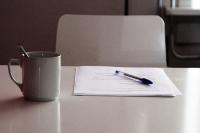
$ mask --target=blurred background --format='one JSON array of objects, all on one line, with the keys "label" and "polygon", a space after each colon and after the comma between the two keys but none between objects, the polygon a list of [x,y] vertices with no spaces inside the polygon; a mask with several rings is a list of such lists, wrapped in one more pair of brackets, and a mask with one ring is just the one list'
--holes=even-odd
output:
[{"label": "blurred background", "polygon": [[[169,0],[107,0],[1,0],[0,9],[0,64],[7,64],[9,58],[18,56],[17,45],[20,41],[28,51],[39,50],[53,51],[55,50],[57,26],[58,19],[64,14],[83,14],[106,15],[124,15],[126,10],[128,10],[128,15],[162,15],[161,10],[166,7],[170,7],[173,1]],[[186,40],[194,40],[200,42],[199,36],[200,26],[199,24],[192,25],[188,24],[186,25],[179,25],[179,32],[181,32],[179,39],[184,42]],[[168,59],[168,66],[188,67],[188,64],[190,64],[189,66],[199,67],[200,63],[197,61],[192,62],[186,61],[177,61],[172,55],[170,58],[170,52],[169,52]],[[176,2],[177,6],[200,6],[200,0],[180,0]],[[189,53],[193,54],[194,52],[198,53],[200,50],[199,46],[195,46],[194,50],[191,48],[189,48]],[[184,53],[185,51],[188,52],[187,47],[179,51]],[[168,24],[167,18],[163,17],[167,26],[167,22]]]}]

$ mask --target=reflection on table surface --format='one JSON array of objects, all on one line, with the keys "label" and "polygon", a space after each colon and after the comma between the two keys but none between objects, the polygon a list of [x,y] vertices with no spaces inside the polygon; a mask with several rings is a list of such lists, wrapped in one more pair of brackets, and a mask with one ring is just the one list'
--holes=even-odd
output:
[{"label": "reflection on table surface", "polygon": [[[0,132],[5,133],[80,133],[84,132],[91,133],[120,133],[124,132],[129,133],[200,133],[199,123],[200,125],[200,81],[199,83],[200,75],[200,68],[164,68],[164,70],[177,87],[182,92],[182,96],[172,97],[123,97],[89,96],[73,96],[73,91],[75,67],[62,67],[61,90],[61,94],[58,100],[51,102],[30,102],[24,100],[20,91],[14,83],[9,78],[7,70],[7,66],[0,66],[0,91],[1,89],[0,98]],[[18,68],[14,69],[16,76],[20,78],[20,72]]]}]

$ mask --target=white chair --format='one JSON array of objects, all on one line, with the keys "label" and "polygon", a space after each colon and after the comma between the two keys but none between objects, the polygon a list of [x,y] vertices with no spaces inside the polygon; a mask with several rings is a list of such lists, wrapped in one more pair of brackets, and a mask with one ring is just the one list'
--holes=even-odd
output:
[{"label": "white chair", "polygon": [[78,66],[81,65],[95,65],[116,66],[153,67],[161,67],[166,66],[166,60],[165,37],[164,22],[160,17],[156,16],[122,16],[88,15],[64,15],[59,19],[57,33],[56,52],[61,53],[62,57],[62,65]]}]

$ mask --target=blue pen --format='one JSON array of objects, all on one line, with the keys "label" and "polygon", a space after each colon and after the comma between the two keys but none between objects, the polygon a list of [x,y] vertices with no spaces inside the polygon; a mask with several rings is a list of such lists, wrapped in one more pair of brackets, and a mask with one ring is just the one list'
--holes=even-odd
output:
[{"label": "blue pen", "polygon": [[127,77],[136,79],[140,81],[141,81],[142,84],[149,85],[154,83],[150,80],[145,78],[141,78],[127,73],[116,70],[115,73],[116,74],[122,74],[122,75]]}]

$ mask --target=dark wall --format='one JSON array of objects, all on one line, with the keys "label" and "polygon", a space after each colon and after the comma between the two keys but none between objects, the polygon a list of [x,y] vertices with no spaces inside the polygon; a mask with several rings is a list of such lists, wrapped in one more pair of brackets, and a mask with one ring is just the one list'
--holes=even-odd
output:
[{"label": "dark wall", "polygon": [[148,15],[153,14],[157,14],[158,10],[158,1],[160,0],[129,0],[129,12],[130,14],[145,15],[143,14],[147,15],[146,14]]},{"label": "dark wall", "polygon": [[[16,45],[20,42],[22,42],[27,51],[36,50],[43,50],[52,51],[55,49],[56,37],[57,22],[59,18],[62,14],[105,14],[124,15],[124,0],[1,0],[0,9],[0,64],[7,64],[9,58],[18,56]],[[157,0],[129,0],[129,8],[130,14],[155,14],[157,10]]]}]

